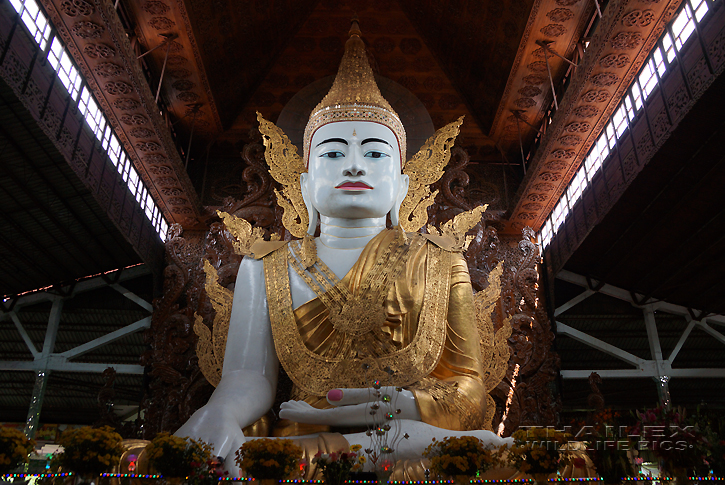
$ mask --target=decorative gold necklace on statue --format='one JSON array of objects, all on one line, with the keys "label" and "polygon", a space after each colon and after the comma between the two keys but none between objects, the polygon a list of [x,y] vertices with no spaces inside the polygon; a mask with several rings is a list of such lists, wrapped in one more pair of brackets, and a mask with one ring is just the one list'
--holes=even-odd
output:
[{"label": "decorative gold necklace on statue", "polygon": [[415,238],[410,242],[404,237],[398,237],[387,246],[360,283],[358,290],[355,295],[346,284],[339,280],[332,270],[317,256],[314,240],[308,235],[301,241],[293,241],[289,246],[292,257],[289,262],[297,273],[315,293],[328,310],[330,322],[336,330],[350,337],[358,337],[382,327],[386,320],[383,304],[389,287],[397,278],[405,267],[408,257],[426,243],[423,238]]}]

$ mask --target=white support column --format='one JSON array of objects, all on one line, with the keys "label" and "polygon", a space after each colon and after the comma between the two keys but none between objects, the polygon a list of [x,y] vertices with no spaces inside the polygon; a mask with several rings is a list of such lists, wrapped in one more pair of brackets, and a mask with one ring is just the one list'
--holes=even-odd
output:
[{"label": "white support column", "polygon": [[665,371],[666,366],[663,358],[656,322],[654,311],[652,305],[646,305],[643,310],[646,329],[652,359],[655,365],[657,376],[654,378],[657,385],[658,394],[662,405],[666,408],[670,408],[671,404],[670,394],[668,385],[670,377]]},{"label": "white support column", "polygon": [[63,304],[63,300],[57,297],[53,302],[46,330],[43,348],[40,357],[37,357],[33,363],[38,363],[42,369],[38,369],[25,426],[24,433],[31,439],[35,437],[39,423],[39,418],[41,411],[45,392],[50,374],[48,364],[54,348],[61,317]]},{"label": "white support column", "polygon": [[596,292],[590,289],[586,289],[585,291],[570,300],[558,307],[554,311],[554,317],[558,316],[589,297]]},{"label": "white support column", "polygon": [[669,365],[671,365],[689,336],[692,330],[698,322],[694,320],[688,315],[686,318],[688,322],[688,325],[680,337],[675,347],[672,351],[667,360]]}]

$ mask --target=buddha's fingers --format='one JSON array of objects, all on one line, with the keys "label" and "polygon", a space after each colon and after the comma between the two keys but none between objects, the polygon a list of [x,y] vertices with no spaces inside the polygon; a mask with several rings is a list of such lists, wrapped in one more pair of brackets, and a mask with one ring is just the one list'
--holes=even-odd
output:
[{"label": "buddha's fingers", "polygon": [[379,401],[389,403],[395,402],[398,393],[393,386],[386,386],[379,389],[369,388],[356,388],[334,389],[330,390],[327,394],[327,401],[334,406],[342,406],[367,403]]}]

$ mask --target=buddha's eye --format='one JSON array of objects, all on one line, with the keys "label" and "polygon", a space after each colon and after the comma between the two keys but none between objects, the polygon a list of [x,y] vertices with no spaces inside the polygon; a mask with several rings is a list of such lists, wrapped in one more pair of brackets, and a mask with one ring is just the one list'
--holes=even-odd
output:
[{"label": "buddha's eye", "polygon": [[387,154],[379,151],[374,150],[370,150],[364,154],[364,157],[377,159],[385,157],[390,157]]},{"label": "buddha's eye", "polygon": [[346,155],[345,154],[339,151],[330,151],[322,154],[320,157],[325,158],[335,159],[342,158]]}]

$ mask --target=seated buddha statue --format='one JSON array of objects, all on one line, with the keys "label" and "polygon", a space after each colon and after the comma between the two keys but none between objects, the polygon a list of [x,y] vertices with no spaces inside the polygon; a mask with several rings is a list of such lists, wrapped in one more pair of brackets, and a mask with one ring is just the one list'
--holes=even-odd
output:
[{"label": "seated buddha statue", "polygon": [[[405,172],[406,134],[401,120],[380,92],[370,68],[357,24],[353,24],[340,68],[329,93],[311,113],[303,138],[303,158],[298,157],[289,143],[281,150],[269,122],[262,121],[272,175],[285,185],[286,209],[292,210],[295,200],[300,201],[297,221],[307,222],[302,239],[291,241],[261,241],[252,246],[253,257],[244,257],[238,271],[221,379],[208,403],[196,412],[175,434],[200,438],[213,444],[216,454],[226,458],[226,467],[236,473],[233,456],[274,404],[280,364],[292,382],[291,400],[282,403],[270,435],[300,438],[311,455],[315,446],[335,451],[356,444],[369,448],[371,411],[379,403],[377,416],[384,421],[387,402],[403,437],[395,444],[396,460],[417,462],[432,439],[465,434],[499,445],[503,440],[483,429],[487,398],[473,296],[466,260],[447,237],[403,231],[399,215],[410,185],[422,183]],[[405,478],[422,478],[420,468]],[[394,229],[385,228],[388,216]]]}]

